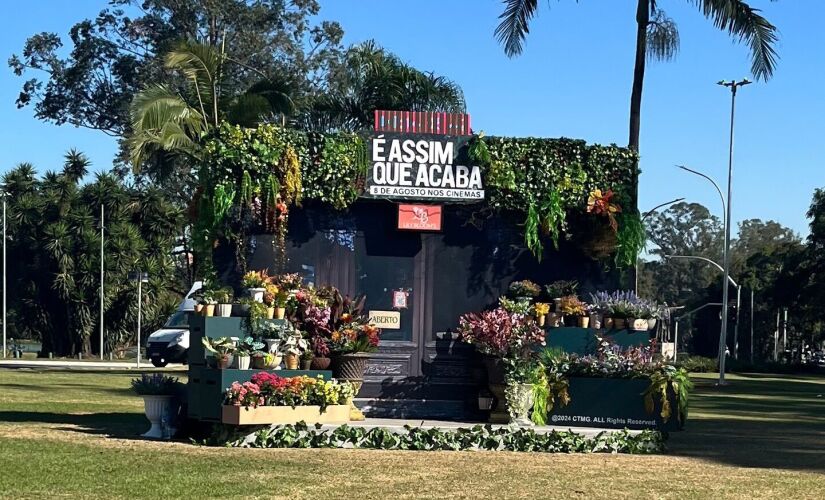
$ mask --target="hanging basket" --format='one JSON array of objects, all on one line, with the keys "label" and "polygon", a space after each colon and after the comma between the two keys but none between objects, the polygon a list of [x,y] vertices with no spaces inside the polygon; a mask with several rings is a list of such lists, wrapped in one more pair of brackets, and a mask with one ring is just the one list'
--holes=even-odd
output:
[{"label": "hanging basket", "polygon": [[577,225],[578,233],[575,239],[577,245],[585,255],[595,260],[600,260],[610,256],[615,252],[618,242],[617,233],[610,225],[609,220],[605,217],[597,217],[593,216]]}]

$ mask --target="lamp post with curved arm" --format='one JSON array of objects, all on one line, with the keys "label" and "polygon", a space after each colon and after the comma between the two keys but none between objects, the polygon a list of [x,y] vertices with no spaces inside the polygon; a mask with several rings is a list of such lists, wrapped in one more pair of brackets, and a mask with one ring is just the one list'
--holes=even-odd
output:
[{"label": "lamp post with curved arm", "polygon": [[[736,320],[734,330],[735,343],[734,350],[734,357],[738,351],[738,337],[739,315],[741,300],[741,285],[736,282],[729,274],[725,274],[726,280],[723,286],[727,287],[728,281],[737,288],[736,311]],[[663,255],[667,259],[678,259],[699,260],[711,264],[724,273],[725,268],[711,259],[699,256],[673,255]],[[720,341],[719,365],[720,369],[719,382],[720,386],[725,384],[724,375],[724,366],[725,352],[727,345],[724,335]],[[727,308],[723,302],[723,312],[722,319],[723,331],[726,335],[727,313]]]},{"label": "lamp post with curved arm", "polygon": [[[642,215],[641,220],[643,222],[660,208],[674,204],[679,202],[684,201],[685,198],[678,198],[673,200],[660,204],[649,210]],[[634,274],[635,274],[634,278],[635,282],[634,287],[634,292],[638,297],[638,280],[639,256],[637,256],[636,261],[636,268]],[[646,234],[646,227],[645,232]]]}]

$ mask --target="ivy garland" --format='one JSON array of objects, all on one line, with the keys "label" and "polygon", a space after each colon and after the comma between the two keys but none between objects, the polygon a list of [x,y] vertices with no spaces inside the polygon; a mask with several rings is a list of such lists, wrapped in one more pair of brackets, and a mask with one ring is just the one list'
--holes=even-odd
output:
[{"label": "ivy garland", "polygon": [[[476,425],[470,428],[444,429],[406,426],[398,432],[380,427],[372,428],[351,427],[345,424],[331,430],[322,429],[321,425],[309,426],[302,421],[296,424],[280,425],[260,430],[248,438],[233,439],[219,436],[213,437],[212,443],[226,443],[230,446],[257,448],[340,448],[344,447],[395,450],[437,450],[450,451],[473,450],[566,453],[576,452],[589,453],[620,453],[643,454],[660,453],[664,451],[664,439],[662,433],[655,431],[642,431],[634,434],[626,430],[600,433],[592,438],[570,431],[553,431],[546,433],[538,433],[529,428],[493,427],[489,425]],[[222,429],[227,434],[233,434],[234,429]]]},{"label": "ivy garland", "polygon": [[[368,165],[366,140],[356,134],[330,134],[306,133],[269,124],[250,129],[224,124],[206,142],[206,161],[200,171],[201,187],[195,249],[205,252],[221,236],[242,245],[246,234],[256,231],[275,233],[283,256],[289,208],[307,199],[344,210],[357,200],[364,188]],[[585,213],[589,193],[596,189],[623,191],[624,210],[618,219],[616,265],[632,266],[644,242],[643,226],[635,208],[635,187],[638,174],[638,156],[628,149],[612,146],[588,145],[581,140],[489,137],[480,134],[470,139],[468,153],[472,161],[484,168],[487,187],[487,208],[493,211],[505,211],[523,214],[525,245],[540,260],[547,238],[557,247],[560,236],[568,233],[568,215]],[[233,223],[233,219],[254,221],[250,227]],[[572,230],[587,230],[586,223]],[[632,197],[625,192],[633,189]]]}]

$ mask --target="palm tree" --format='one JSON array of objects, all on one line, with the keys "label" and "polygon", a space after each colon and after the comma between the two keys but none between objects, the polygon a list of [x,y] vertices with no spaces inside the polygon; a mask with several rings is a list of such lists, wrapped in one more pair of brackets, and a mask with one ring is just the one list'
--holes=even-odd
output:
[{"label": "palm tree", "polygon": [[[728,32],[732,37],[749,45],[752,62],[751,71],[756,79],[767,80],[772,77],[776,64],[777,54],[774,47],[778,39],[777,29],[760,14],[760,10],[753,8],[744,0],[687,0],[697,6],[705,17],[711,20],[717,28]],[[659,7],[660,0],[637,0],[636,13],[637,28],[636,35],[636,48],[630,108],[629,148],[639,151],[640,114],[646,60],[671,60],[679,49],[679,34],[675,23]],[[524,40],[529,32],[529,23],[536,13],[538,0],[504,0],[506,6],[495,34],[509,57],[517,56],[522,52]]]},{"label": "palm tree", "polygon": [[464,112],[465,102],[463,92],[457,84],[447,78],[418,70],[402,62],[398,57],[382,48],[373,41],[368,41],[351,48],[347,51],[344,62],[327,93],[317,97],[300,119],[299,127],[321,131],[341,130],[352,131],[368,128],[373,124],[375,109],[390,110]]},{"label": "palm tree", "polygon": [[183,41],[165,56],[165,65],[168,70],[182,74],[188,85],[180,91],[165,83],[153,85],[141,91],[134,97],[130,110],[132,133],[128,140],[133,168],[138,171],[150,157],[159,153],[165,153],[195,161],[201,159],[200,140],[224,119],[247,126],[252,125],[274,114],[289,115],[295,110],[290,94],[291,90],[287,83],[261,74],[262,79],[245,92],[237,95],[225,95],[223,83],[225,64],[242,64],[228,57],[222,50],[212,45],[189,41]]}]

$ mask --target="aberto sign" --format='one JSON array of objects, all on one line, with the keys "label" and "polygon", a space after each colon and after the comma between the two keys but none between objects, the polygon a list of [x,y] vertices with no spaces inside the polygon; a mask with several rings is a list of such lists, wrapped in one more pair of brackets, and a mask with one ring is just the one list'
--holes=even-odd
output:
[{"label": "aberto sign", "polygon": [[369,139],[369,161],[370,165],[364,197],[409,200],[437,200],[459,202],[476,202],[485,199],[480,166],[471,164],[467,155],[467,137],[439,136],[416,134],[378,133]]}]

